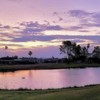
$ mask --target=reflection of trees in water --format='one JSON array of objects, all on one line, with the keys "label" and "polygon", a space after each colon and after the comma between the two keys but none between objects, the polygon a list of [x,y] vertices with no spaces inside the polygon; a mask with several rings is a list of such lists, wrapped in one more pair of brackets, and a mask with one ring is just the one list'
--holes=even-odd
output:
[{"label": "reflection of trees in water", "polygon": [[32,78],[33,77],[32,70],[29,70],[29,78]]},{"label": "reflection of trees in water", "polygon": [[29,88],[34,89],[38,87],[39,81],[38,82],[40,75],[39,76],[40,73],[36,70],[29,70],[28,73],[27,83]]},{"label": "reflection of trees in water", "polygon": [[34,78],[34,74],[36,77],[36,72],[38,71],[34,70],[29,70],[29,75],[28,73],[29,78],[32,78],[30,79]]},{"label": "reflection of trees in water", "polygon": [[28,74],[28,78],[27,83],[29,89],[33,89],[32,88],[34,85],[33,77],[34,79],[33,75],[32,70],[29,70]]}]

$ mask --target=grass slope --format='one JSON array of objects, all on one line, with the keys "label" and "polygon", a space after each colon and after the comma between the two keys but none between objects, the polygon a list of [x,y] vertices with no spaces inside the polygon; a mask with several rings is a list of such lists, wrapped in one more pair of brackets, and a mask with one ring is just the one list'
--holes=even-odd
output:
[{"label": "grass slope", "polygon": [[8,91],[4,90],[6,91],[1,90],[0,93],[0,100],[100,100],[100,86],[90,86],[92,87],[77,88],[62,89],[50,90],[42,90],[26,91]]}]

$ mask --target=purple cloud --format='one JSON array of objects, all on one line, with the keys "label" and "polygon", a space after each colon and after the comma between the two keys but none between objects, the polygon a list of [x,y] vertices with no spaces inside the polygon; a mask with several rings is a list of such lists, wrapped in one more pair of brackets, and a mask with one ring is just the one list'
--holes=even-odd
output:
[{"label": "purple cloud", "polygon": [[67,12],[69,13],[68,14],[71,16],[80,18],[84,18],[88,16],[93,15],[93,13],[87,12],[83,10],[71,10]]}]

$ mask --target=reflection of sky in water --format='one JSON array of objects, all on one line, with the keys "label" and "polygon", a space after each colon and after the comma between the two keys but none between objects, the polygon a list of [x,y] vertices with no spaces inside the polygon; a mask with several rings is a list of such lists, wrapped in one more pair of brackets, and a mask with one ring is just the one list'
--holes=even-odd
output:
[{"label": "reflection of sky in water", "polygon": [[100,68],[87,68],[83,69],[68,69],[52,70],[29,70],[12,72],[0,73],[0,88],[16,89],[18,88],[39,89],[55,88],[59,88],[73,86],[80,86],[92,84],[100,84],[100,78],[99,80],[100,72]]}]

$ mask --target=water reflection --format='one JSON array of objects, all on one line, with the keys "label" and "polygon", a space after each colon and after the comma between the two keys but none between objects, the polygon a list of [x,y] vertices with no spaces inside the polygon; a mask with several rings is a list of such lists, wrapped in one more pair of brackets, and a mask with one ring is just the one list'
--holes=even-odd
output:
[{"label": "water reflection", "polygon": [[87,68],[83,69],[68,69],[52,70],[27,70],[12,72],[0,73],[0,88],[3,89],[16,89],[20,88],[35,89],[43,89],[54,88],[58,88],[74,86],[82,86],[92,84],[100,84],[100,77],[99,79],[100,73],[100,68]]}]

